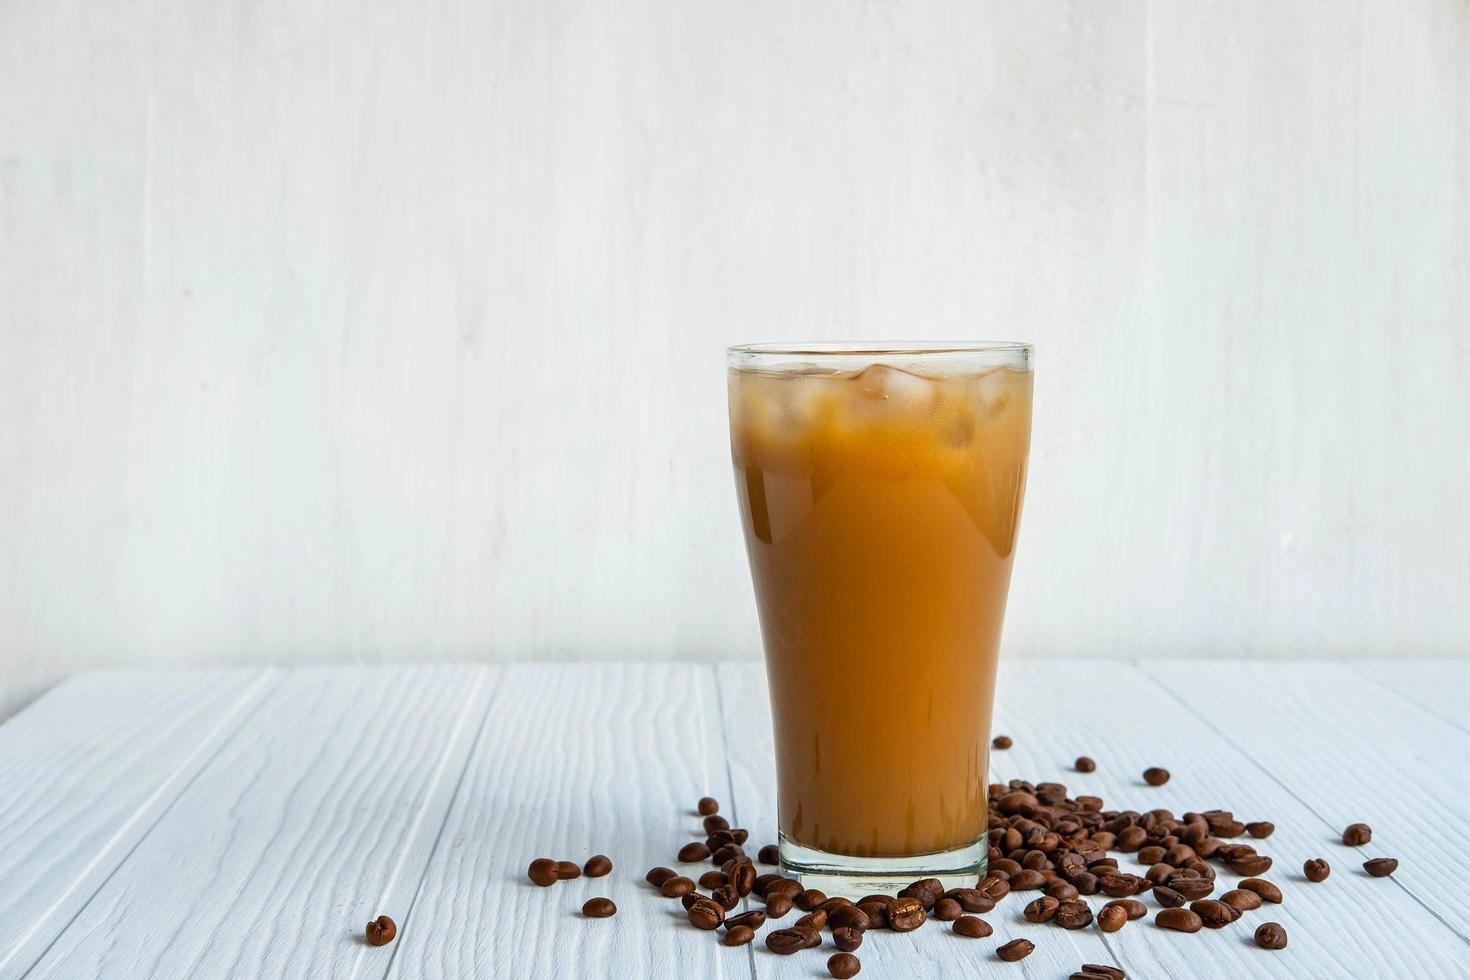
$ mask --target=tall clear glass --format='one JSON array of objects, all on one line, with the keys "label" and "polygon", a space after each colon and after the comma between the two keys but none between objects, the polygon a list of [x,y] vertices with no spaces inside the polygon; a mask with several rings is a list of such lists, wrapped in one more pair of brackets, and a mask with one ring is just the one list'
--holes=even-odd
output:
[{"label": "tall clear glass", "polygon": [[899,343],[895,344],[768,344],[731,347],[727,352],[732,455],[738,497],[763,636],[773,718],[778,788],[779,845],[783,872],[834,895],[858,896],[933,875],[952,888],[983,876],[987,857],[987,770],[996,665],[1027,469],[1032,407],[1032,347],[1019,343]]}]

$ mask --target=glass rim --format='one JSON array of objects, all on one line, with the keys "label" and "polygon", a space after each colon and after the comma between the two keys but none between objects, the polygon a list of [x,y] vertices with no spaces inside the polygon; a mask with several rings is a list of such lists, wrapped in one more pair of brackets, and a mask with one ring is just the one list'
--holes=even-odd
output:
[{"label": "glass rim", "polygon": [[731,356],[745,355],[754,356],[774,355],[779,356],[861,357],[884,356],[919,357],[934,355],[1019,354],[1034,354],[1034,346],[1029,342],[1012,341],[813,341],[803,342],[748,343],[728,346],[725,353]]}]

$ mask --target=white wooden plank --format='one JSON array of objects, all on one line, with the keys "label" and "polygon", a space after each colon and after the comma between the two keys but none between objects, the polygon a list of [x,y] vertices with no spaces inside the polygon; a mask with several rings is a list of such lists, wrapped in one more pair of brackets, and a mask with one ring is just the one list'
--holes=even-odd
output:
[{"label": "white wooden plank", "polygon": [[[1026,935],[1038,948],[1021,966],[1044,978],[1064,975],[1082,961],[1122,964],[1132,976],[1194,978],[1383,976],[1423,971],[1422,975],[1459,976],[1467,970],[1463,941],[1402,889],[1353,873],[1319,817],[1275,783],[1252,758],[1201,727],[1194,713],[1130,665],[1114,665],[1082,671],[1064,664],[1007,663],[1003,666],[997,701],[997,730],[1013,735],[1015,747],[992,755],[992,779],[1022,778],[1065,782],[1074,792],[1101,795],[1110,808],[1234,809],[1243,819],[1275,819],[1279,828],[1270,840],[1254,842],[1279,862],[1267,876],[1286,891],[1286,902],[1251,913],[1230,929],[1184,937],[1157,929],[1150,920],[1133,922],[1112,936],[1091,928],[1075,933],[1025,922],[1019,912],[1031,895],[1008,898],[986,917],[996,929],[995,939],[962,945],[934,922],[906,938],[877,933],[859,952],[866,967],[891,975],[972,975],[994,969],[993,947],[1009,936]],[[730,666],[721,670],[735,787],[744,823],[769,835],[774,790],[763,673],[757,668]],[[1289,950],[1274,955],[1253,947],[1249,935],[1257,923],[1279,920],[1291,934]],[[757,953],[756,965],[762,977],[809,976],[811,964]],[[1336,873],[1324,886],[1306,884],[1300,875],[1300,862],[1318,854],[1335,860]],[[1149,764],[1170,767],[1175,776],[1164,788],[1147,787],[1140,775]],[[1072,761],[1081,753],[1095,757],[1099,770],[1085,775],[1071,771]],[[1405,847],[1399,854],[1427,860],[1433,841]],[[1401,942],[1382,944],[1380,933],[1383,921],[1391,922]],[[1217,894],[1237,878],[1226,873]],[[1261,724],[1264,739],[1270,740],[1270,724]]]},{"label": "white wooden plank", "polygon": [[359,938],[368,919],[408,900],[431,850],[493,683],[494,668],[458,667],[301,669],[289,673],[176,802],[53,946],[32,974],[37,977],[355,976],[371,960],[385,961],[389,952],[368,947]]},{"label": "white wooden plank", "polygon": [[[400,918],[403,927],[393,955],[391,975],[399,978],[617,976],[642,977],[750,977],[750,952],[718,946],[717,936],[690,928],[679,903],[659,897],[642,879],[655,864],[704,871],[708,866],[678,866],[673,859],[679,846],[702,834],[693,804],[704,794],[729,800],[712,669],[705,666],[526,665],[507,668],[413,907]],[[525,868],[535,856],[582,861],[594,853],[608,853],[615,865],[610,877],[563,882],[545,890],[528,882]],[[593,895],[611,897],[621,910],[610,920],[582,920],[580,906]]]},{"label": "white wooden plank", "polygon": [[122,862],[256,704],[272,678],[267,670],[220,669],[136,672],[99,671],[72,678],[0,728],[0,946],[0,979],[24,974]]},{"label": "white wooden plank", "polygon": [[[1463,837],[1470,800],[1470,735],[1404,700],[1390,695],[1346,666],[1312,663],[1283,664],[1150,662],[1142,665],[1147,674],[1190,706],[1211,729],[1210,739],[1233,746],[1268,769],[1280,798],[1292,797],[1319,818],[1321,854],[1300,854],[1295,862],[1320,855],[1333,864],[1341,889],[1366,882],[1360,863],[1370,856],[1399,857],[1399,870],[1387,881],[1373,881],[1369,894],[1380,908],[1399,889],[1459,936],[1462,956],[1470,957],[1470,898],[1460,884],[1470,877],[1470,855],[1452,843]],[[1344,826],[1361,820],[1375,828],[1372,844],[1354,850],[1336,843]]]},{"label": "white wooden plank", "polygon": [[1464,732],[1470,733],[1470,664],[1452,661],[1375,661],[1353,665],[1354,669],[1372,683],[1393,692]]}]

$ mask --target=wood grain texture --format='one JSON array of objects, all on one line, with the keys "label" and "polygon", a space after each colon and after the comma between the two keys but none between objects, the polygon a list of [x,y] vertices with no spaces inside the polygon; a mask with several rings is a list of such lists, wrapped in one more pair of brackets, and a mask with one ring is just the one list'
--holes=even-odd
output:
[{"label": "wood grain texture", "polygon": [[256,704],[272,678],[262,670],[96,672],[71,680],[0,728],[0,952],[0,979],[9,980],[26,972],[130,854]]},{"label": "wood grain texture", "polygon": [[28,975],[35,977],[359,976],[388,956],[360,938],[367,920],[409,901],[433,846],[494,682],[494,668],[462,667],[303,669],[292,671],[163,816]]},{"label": "wood grain texture", "polygon": [[1462,0],[1148,3],[862,4],[647,0],[604,6],[563,0],[292,2],[136,5],[113,0],[58,0],[0,6],[0,714],[78,668],[129,663],[755,657],[758,643],[728,473],[721,349],[728,342],[781,337],[1021,335],[1039,344],[1035,455],[1008,633],[1014,655],[1464,656],[1470,648],[1470,518],[1460,499],[1470,480],[1470,109],[1470,14]]}]

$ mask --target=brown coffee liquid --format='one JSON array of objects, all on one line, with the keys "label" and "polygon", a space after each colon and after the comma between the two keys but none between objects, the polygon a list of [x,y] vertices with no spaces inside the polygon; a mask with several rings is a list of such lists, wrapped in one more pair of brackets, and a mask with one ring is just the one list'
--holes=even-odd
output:
[{"label": "brown coffee liquid", "polygon": [[1031,372],[1000,368],[978,375],[925,378],[881,364],[853,373],[737,369],[730,372],[732,456],[766,653],[777,759],[780,829],[795,843],[849,856],[896,857],[940,852],[971,845],[986,833],[989,735],[998,650],[1030,444]]}]

